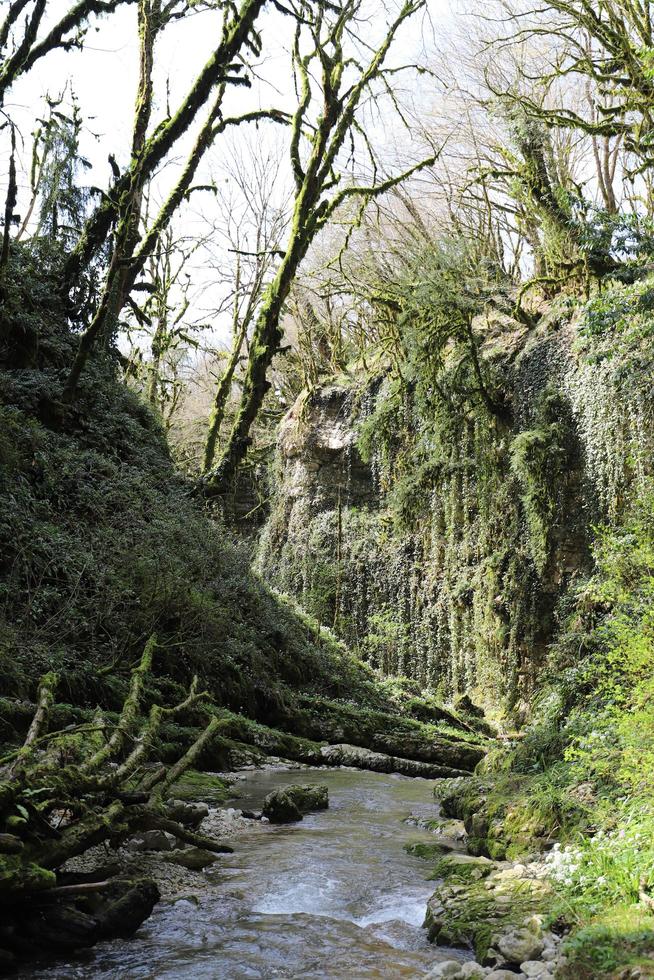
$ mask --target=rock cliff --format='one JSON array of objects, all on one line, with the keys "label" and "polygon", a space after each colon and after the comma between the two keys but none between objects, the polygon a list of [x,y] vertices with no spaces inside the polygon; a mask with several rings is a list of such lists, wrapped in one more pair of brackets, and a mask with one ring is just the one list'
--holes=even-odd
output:
[{"label": "rock cliff", "polygon": [[399,380],[388,368],[345,376],[301,396],[280,427],[276,500],[259,548],[259,569],[278,590],[292,594],[311,613],[383,672],[408,676],[448,696],[469,689],[488,703],[501,699],[514,706],[533,689],[570,583],[589,570],[591,528],[617,514],[626,496],[647,476],[651,451],[645,433],[652,414],[652,396],[632,383],[638,371],[638,344],[625,337],[622,350],[606,358],[594,304],[572,310],[562,303],[545,311],[534,330],[499,315],[477,327],[483,367],[505,409],[495,416],[480,399],[455,404],[447,391],[447,372],[454,378],[460,366],[453,358],[436,393],[420,373]]}]

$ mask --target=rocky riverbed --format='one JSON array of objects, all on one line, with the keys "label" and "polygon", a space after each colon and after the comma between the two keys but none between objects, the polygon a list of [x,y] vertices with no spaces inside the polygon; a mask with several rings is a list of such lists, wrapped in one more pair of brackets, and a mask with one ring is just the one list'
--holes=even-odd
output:
[{"label": "rocky riverbed", "polygon": [[[432,864],[431,878],[439,883],[428,901],[424,924],[429,940],[442,947],[458,948],[473,951],[476,961],[463,963],[457,959],[445,958],[429,973],[430,980],[477,980],[482,977],[498,980],[524,980],[531,978],[553,979],[566,963],[560,936],[545,928],[545,909],[553,888],[550,878],[551,865],[541,857],[525,861],[493,860],[486,856],[466,853],[471,842],[467,834],[474,820],[470,814],[465,821],[454,817],[423,818],[413,815],[406,821],[430,831],[435,837],[432,845],[420,845],[416,852]],[[476,851],[476,837],[471,848]]]},{"label": "rocky riverbed", "polygon": [[[185,845],[175,839],[172,835],[162,831],[152,831],[137,836],[116,851],[108,851],[102,846],[92,848],[83,855],[70,861],[65,869],[72,872],[89,872],[109,862],[117,867],[118,873],[132,879],[147,878],[156,882],[162,899],[168,901],[191,896],[195,898],[211,890],[205,872],[220,860],[220,856],[196,847]],[[240,810],[233,807],[207,807],[201,825],[202,833],[212,838],[228,843],[251,830],[252,821],[243,817]]]},{"label": "rocky riverbed", "polygon": [[[432,794],[434,781],[351,769],[316,769],[275,760],[271,765],[231,775],[233,799],[226,806],[179,800],[186,820],[197,824],[203,834],[231,845],[233,852],[215,855],[181,843],[165,833],[137,836],[114,854],[98,849],[73,862],[78,873],[110,860],[119,863],[125,875],[154,879],[164,900],[130,944],[113,942],[99,947],[88,962],[79,961],[63,973],[55,966],[28,975],[60,980],[99,978],[179,978],[191,968],[201,980],[234,980],[280,976],[335,980],[349,975],[355,980],[429,977],[433,980],[524,980],[553,978],[563,962],[560,938],[545,930],[538,907],[550,888],[547,863],[498,861],[466,854],[467,836],[464,821],[440,816]],[[307,799],[319,781],[329,793],[330,810],[305,814],[301,822],[276,825],[260,817],[266,800],[283,798],[290,783],[297,798]]]},{"label": "rocky riverbed", "polygon": [[[105,976],[115,980],[146,978],[177,980],[192,971],[196,980],[239,980],[280,976],[325,980],[393,980],[422,977],[445,958],[470,959],[470,952],[436,949],[421,926],[433,884],[426,880],[426,867],[413,848],[433,840],[431,833],[403,822],[411,810],[425,820],[435,813],[431,780],[348,769],[260,769],[241,774],[230,805],[213,808],[200,829],[230,843],[234,850],[196,873],[170,865],[174,851],[151,852],[123,850],[120,859],[148,869],[170,900],[161,903],[130,943],[114,942],[98,946],[89,957],[61,970],[57,966],[31,975],[56,980],[85,980]],[[290,784],[305,786],[318,783],[328,785],[329,808],[305,815],[301,822],[277,825],[244,818],[229,810],[260,811],[267,795]]]}]

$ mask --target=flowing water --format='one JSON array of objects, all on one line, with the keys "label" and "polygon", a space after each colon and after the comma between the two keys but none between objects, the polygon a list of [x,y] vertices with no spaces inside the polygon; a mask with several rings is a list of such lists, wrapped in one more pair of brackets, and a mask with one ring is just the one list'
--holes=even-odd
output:
[{"label": "flowing water", "polygon": [[233,805],[256,809],[270,790],[292,783],[325,783],[329,786],[330,809],[307,816],[301,823],[281,827],[253,822],[251,831],[235,839],[235,853],[224,857],[204,874],[210,886],[197,903],[186,899],[161,906],[130,942],[115,942],[96,948],[92,961],[31,974],[51,980],[84,980],[88,978],[230,980],[293,978],[312,980],[387,980],[423,977],[438,960],[438,952],[428,943],[421,925],[433,883],[425,880],[429,864],[405,853],[404,843],[431,836],[401,821],[410,813],[432,818],[437,814],[430,781],[351,770],[254,771],[237,784],[239,799]]}]

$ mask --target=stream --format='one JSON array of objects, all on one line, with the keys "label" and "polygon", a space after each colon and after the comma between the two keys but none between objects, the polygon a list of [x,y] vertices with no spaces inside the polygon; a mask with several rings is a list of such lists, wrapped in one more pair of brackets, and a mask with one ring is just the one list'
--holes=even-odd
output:
[{"label": "stream", "polygon": [[36,971],[29,975],[54,980],[86,980],[90,978],[228,980],[295,978],[306,980],[390,980],[423,977],[438,960],[438,953],[427,941],[421,926],[434,883],[425,880],[430,864],[404,852],[407,841],[434,840],[431,834],[401,822],[411,813],[431,818],[438,814],[432,797],[433,781],[344,769],[295,771],[255,770],[234,785],[239,794],[234,806],[257,809],[269,791],[291,783],[323,783],[329,786],[330,807],[293,825],[275,826],[252,821],[252,830],[234,839],[234,851],[204,873],[211,888],[197,902],[187,899],[161,905],[131,941],[98,945],[90,960]]}]

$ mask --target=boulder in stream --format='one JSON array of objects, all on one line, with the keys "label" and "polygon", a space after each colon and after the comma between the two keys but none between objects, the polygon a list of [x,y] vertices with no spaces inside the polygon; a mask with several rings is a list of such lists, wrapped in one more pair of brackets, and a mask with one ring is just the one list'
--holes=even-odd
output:
[{"label": "boulder in stream", "polygon": [[302,820],[304,814],[309,812],[328,808],[328,787],[324,785],[311,785],[307,786],[291,785],[272,792],[266,797],[263,807],[263,816],[267,818],[270,823],[288,823]]}]

